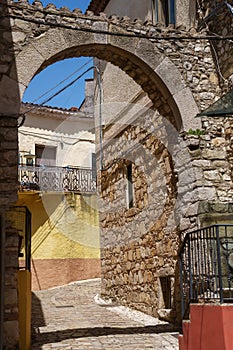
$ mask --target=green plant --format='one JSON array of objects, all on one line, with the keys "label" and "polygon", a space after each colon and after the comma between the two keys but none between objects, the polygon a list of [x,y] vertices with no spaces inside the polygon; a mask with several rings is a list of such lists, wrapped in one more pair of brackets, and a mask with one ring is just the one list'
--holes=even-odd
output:
[{"label": "green plant", "polygon": [[193,130],[194,129],[189,129],[188,134],[191,135],[198,135],[196,136],[204,135],[204,131],[199,129]]}]

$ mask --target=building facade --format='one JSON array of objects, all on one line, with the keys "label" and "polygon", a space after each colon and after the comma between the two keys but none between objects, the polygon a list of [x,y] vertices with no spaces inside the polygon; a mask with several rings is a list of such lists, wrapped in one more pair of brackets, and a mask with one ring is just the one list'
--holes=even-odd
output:
[{"label": "building facade", "polygon": [[[18,179],[18,163],[17,120],[20,115],[20,97],[33,76],[50,64],[68,57],[95,56],[102,65],[105,60],[125,73],[115,74],[111,84],[122,83],[115,88],[118,94],[112,94],[104,74],[108,69],[112,73],[110,66],[103,67],[103,83],[104,105],[109,107],[101,113],[104,121],[103,128],[97,113],[96,120],[101,127],[98,133],[101,171],[98,175],[101,185],[100,191],[101,251],[103,278],[102,293],[105,298],[115,298],[120,302],[155,315],[172,320],[179,318],[179,299],[177,263],[177,251],[186,232],[208,222],[210,216],[230,220],[232,196],[231,157],[231,119],[195,118],[197,114],[206,109],[232,88],[231,42],[227,40],[231,33],[232,15],[230,10],[231,2],[199,1],[195,7],[193,1],[174,2],[175,24],[167,25],[168,21],[153,23],[154,18],[144,22],[144,15],[148,15],[149,6],[141,19],[136,21],[127,17],[121,18],[121,14],[109,17],[99,12],[110,6],[110,2],[98,2],[102,7],[96,10],[97,1],[92,1],[89,8],[97,13],[88,12],[85,16],[78,10],[73,12],[50,5],[45,10],[38,0],[31,6],[27,1],[17,2],[3,0],[1,4],[2,13],[0,34],[3,52],[0,76],[1,144],[0,153],[1,175],[0,179],[1,227],[1,246],[6,248],[1,250],[1,332],[0,342],[4,342],[6,349],[17,348],[19,334],[18,325],[17,271],[18,265],[18,232],[4,219],[7,207],[17,201]],[[164,13],[168,14],[168,1]],[[30,24],[29,18],[35,22]]]},{"label": "building facade", "polygon": [[31,213],[32,226],[31,251],[32,290],[43,289],[65,284],[77,280],[100,277],[98,219],[96,191],[95,138],[93,112],[92,114],[89,106],[88,115],[83,103],[83,112],[74,107],[69,110],[28,104],[22,104],[22,112],[25,116],[24,124],[19,128],[19,191],[16,206],[26,206]]}]

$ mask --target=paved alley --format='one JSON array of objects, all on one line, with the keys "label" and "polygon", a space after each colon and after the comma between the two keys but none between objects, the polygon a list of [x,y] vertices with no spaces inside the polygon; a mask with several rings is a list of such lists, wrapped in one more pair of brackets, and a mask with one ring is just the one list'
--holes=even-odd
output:
[{"label": "paved alley", "polygon": [[178,350],[178,333],[171,329],[171,326],[156,319],[123,307],[117,307],[101,305],[101,301],[97,296],[100,292],[100,279],[86,281],[73,283],[68,285],[48,290],[39,291],[33,293],[32,318],[32,323],[33,329],[31,350],[62,350],[115,350],[119,349],[132,350],[156,349],[173,350]]}]

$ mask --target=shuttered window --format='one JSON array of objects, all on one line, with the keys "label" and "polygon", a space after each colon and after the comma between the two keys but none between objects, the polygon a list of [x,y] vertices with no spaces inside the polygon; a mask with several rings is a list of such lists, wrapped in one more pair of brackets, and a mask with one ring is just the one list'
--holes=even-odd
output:
[{"label": "shuttered window", "polygon": [[154,23],[161,22],[159,23],[163,23],[167,26],[170,24],[175,24],[175,0],[152,0],[152,19]]}]

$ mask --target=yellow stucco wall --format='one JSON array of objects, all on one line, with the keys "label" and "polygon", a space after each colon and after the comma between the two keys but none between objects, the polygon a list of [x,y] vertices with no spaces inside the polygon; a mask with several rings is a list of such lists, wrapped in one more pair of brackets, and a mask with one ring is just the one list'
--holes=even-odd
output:
[{"label": "yellow stucco wall", "polygon": [[42,194],[30,192],[19,193],[16,205],[23,205],[28,207],[32,215],[32,259],[37,259],[90,258],[100,258],[99,239],[99,225],[98,212],[96,209],[96,195],[66,194],[48,193]]}]

